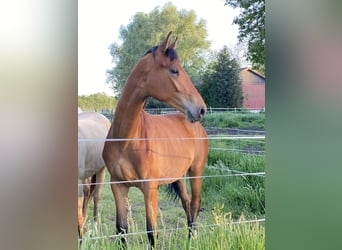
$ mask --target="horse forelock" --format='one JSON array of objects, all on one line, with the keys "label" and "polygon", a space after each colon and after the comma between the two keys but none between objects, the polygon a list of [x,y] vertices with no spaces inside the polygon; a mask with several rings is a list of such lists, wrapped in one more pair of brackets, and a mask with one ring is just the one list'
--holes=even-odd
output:
[{"label": "horse forelock", "polygon": [[[177,52],[173,49],[171,48],[167,48],[165,52],[165,54],[171,61],[178,60],[178,56]],[[144,56],[150,53],[155,57],[156,53],[156,52],[159,46],[155,46],[151,48],[145,52]]]},{"label": "horse forelock", "polygon": [[171,61],[178,60],[178,55],[175,50],[171,48],[167,48],[166,52],[165,53],[170,59]]}]

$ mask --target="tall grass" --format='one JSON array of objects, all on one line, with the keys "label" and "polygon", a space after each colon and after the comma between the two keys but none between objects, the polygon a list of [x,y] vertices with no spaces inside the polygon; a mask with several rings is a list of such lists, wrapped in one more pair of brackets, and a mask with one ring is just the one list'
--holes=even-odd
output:
[{"label": "tall grass", "polygon": [[[179,200],[170,201],[164,185],[159,188],[159,195],[158,226],[159,230],[157,244],[157,249],[264,249],[264,224],[256,222],[250,223],[243,223],[247,220],[258,218],[264,218],[265,211],[264,192],[264,177],[256,176],[237,176],[231,177],[221,176],[223,177],[204,178],[201,198],[202,202],[200,214],[196,223],[198,230],[197,236],[188,241],[188,231],[185,213]],[[115,234],[115,203],[109,185],[104,185],[103,198],[100,204],[100,220],[96,231],[91,219],[87,223],[87,233],[79,249],[120,249],[120,239]],[[224,157],[220,156],[213,157],[212,152],[203,176],[224,175],[235,170],[246,172],[259,172],[264,171],[264,156],[243,155],[236,153],[226,153]],[[148,249],[149,245],[145,231],[145,207],[142,193],[136,188],[131,188],[129,194],[130,203],[128,220],[130,233],[127,237],[128,243],[128,249]],[[89,208],[89,217],[92,218],[92,208]],[[97,236],[104,237],[99,239],[90,239]],[[233,221],[240,221],[242,224],[234,224]]]},{"label": "tall grass", "polygon": [[[239,249],[253,249],[258,250],[265,249],[265,231],[264,224],[259,222],[247,223],[242,215],[237,222],[233,222],[233,220],[229,213],[223,213],[223,206],[213,207],[211,214],[214,224],[208,225],[198,225],[197,229],[197,233],[188,240],[188,230],[185,224],[178,227],[173,228],[163,225],[158,234],[156,249],[200,249],[207,250],[230,249],[234,250]],[[85,238],[78,249],[124,249],[118,236],[111,237],[106,237],[95,239]],[[137,250],[144,249],[151,249],[145,233],[141,231],[137,231],[133,228],[130,235],[126,236],[128,242],[127,249]],[[102,236],[104,232],[99,231],[98,235]]]},{"label": "tall grass", "polygon": [[[259,216],[257,217],[264,216],[265,212],[265,177],[261,176],[237,176],[231,177],[223,176],[225,175],[241,173],[251,173],[264,172],[264,155],[246,155],[232,152],[230,153],[219,151],[214,151],[209,154],[208,165],[204,172],[204,176],[222,175],[222,177],[206,178],[203,180],[202,199],[203,206],[208,205],[213,202],[222,202],[228,210],[232,213],[234,219],[238,218],[242,214],[248,217]],[[218,197],[218,193],[221,197],[220,201],[216,201],[214,197]]]},{"label": "tall grass", "polygon": [[[203,175],[208,177],[203,179],[203,184],[201,196],[201,210],[196,223],[198,233],[189,240],[186,217],[180,201],[170,201],[164,186],[159,187],[158,218],[158,225],[159,231],[156,249],[247,249],[265,249],[265,232],[264,223],[260,222],[246,223],[246,221],[265,217],[265,177],[259,176],[226,176],[232,174],[242,172],[254,173],[264,171],[265,155],[246,155],[236,152],[230,152],[219,150],[210,150],[206,167]],[[99,222],[96,228],[92,221],[92,204],[88,211],[87,229],[85,237],[79,249],[120,249],[120,238],[115,235],[115,205],[112,193],[109,185],[104,185],[103,193],[99,209]],[[136,188],[131,188],[129,194],[129,214],[128,218],[129,230],[126,237],[128,242],[127,249],[150,249],[146,233],[145,212],[145,207],[142,193]],[[207,115],[204,122],[207,126],[218,127],[263,128],[264,114],[238,114],[220,113]],[[210,140],[210,148],[223,148],[236,147],[236,142],[228,141]],[[264,150],[264,144],[249,142],[242,142],[238,145],[242,148],[251,147],[258,147]],[[107,173],[107,182],[110,177]],[[221,175],[221,177],[209,177]]]}]

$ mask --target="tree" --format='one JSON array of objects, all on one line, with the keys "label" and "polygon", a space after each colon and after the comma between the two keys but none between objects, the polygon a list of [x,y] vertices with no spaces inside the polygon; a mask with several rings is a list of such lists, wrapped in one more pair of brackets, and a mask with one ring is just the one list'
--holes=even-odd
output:
[{"label": "tree", "polygon": [[234,8],[241,8],[241,12],[239,16],[234,18],[233,23],[239,25],[239,34],[238,38],[240,42],[246,42],[248,48],[247,55],[247,59],[252,62],[252,67],[265,74],[265,0],[225,0],[225,5],[229,5]]},{"label": "tree", "polygon": [[207,105],[211,107],[223,107],[238,108],[242,106],[243,97],[242,92],[241,85],[241,81],[239,77],[239,66],[236,59],[232,58],[226,45],[218,53],[215,60],[213,60],[211,64],[208,68],[203,77],[203,84],[198,88]]},{"label": "tree", "polygon": [[196,14],[193,10],[189,11],[183,9],[178,11],[176,7],[168,2],[163,8],[157,7],[150,13],[136,13],[127,27],[121,26],[119,39],[122,41],[122,44],[114,43],[110,46],[110,53],[113,59],[114,67],[107,71],[107,82],[113,85],[113,88],[118,95],[120,95],[121,90],[128,76],[135,64],[148,49],[159,44],[164,38],[169,31],[173,31],[174,36],[178,36],[177,52],[180,58],[181,63],[185,70],[189,75],[193,82],[197,82],[199,78],[199,73],[202,69],[206,59],[203,55],[209,48],[210,43],[207,40],[206,20],[202,19],[198,20]]},{"label": "tree", "polygon": [[105,93],[96,93],[98,94],[93,94],[88,96],[84,95],[78,96],[78,106],[84,111],[94,111],[101,112],[107,110],[111,110],[115,109],[116,103],[117,102],[115,97],[111,96],[109,96]]}]

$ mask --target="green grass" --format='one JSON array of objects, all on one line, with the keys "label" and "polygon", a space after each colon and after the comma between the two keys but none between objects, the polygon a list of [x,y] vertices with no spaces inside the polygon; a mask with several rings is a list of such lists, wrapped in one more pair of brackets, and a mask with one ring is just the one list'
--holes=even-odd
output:
[{"label": "green grass", "polygon": [[[156,249],[189,249],[218,250],[225,249],[229,250],[246,249],[260,250],[265,249],[265,230],[263,225],[257,222],[255,223],[234,225],[230,223],[220,227],[204,228],[200,229],[197,236],[192,238],[188,242],[187,235],[187,230],[183,229],[177,229],[173,231],[161,232],[159,234]],[[89,240],[85,239],[82,245],[81,249],[121,249],[118,240],[110,240],[106,239],[100,240]],[[127,249],[138,250],[145,249],[149,249],[149,246],[146,235],[139,235],[137,236],[130,236],[128,239]]]},{"label": "green grass", "polygon": [[[264,249],[264,235],[265,231],[263,223],[249,223],[233,224],[233,221],[241,221],[264,217],[265,212],[264,193],[264,177],[254,176],[245,176],[227,177],[204,178],[201,199],[201,206],[203,210],[197,219],[198,233],[196,237],[188,241],[187,237],[188,233],[185,213],[179,200],[175,202],[170,200],[164,186],[160,186],[159,195],[158,226],[160,230],[158,237],[157,249]],[[86,236],[80,249],[118,249],[119,238],[110,238],[106,236],[115,235],[115,204],[109,185],[105,185],[100,203],[100,219],[96,234],[92,222],[92,204],[89,209]],[[204,172],[204,176],[223,175],[229,174],[231,169],[247,172],[257,172],[264,171],[264,157],[238,154],[239,153],[226,153],[224,157],[217,160],[211,157],[209,163]],[[138,233],[127,236],[128,244],[128,249],[148,249],[148,243],[147,236],[145,232],[145,207],[142,193],[136,188],[131,188],[129,194],[130,207],[129,220],[129,233]],[[104,238],[93,240],[88,237],[104,237]],[[220,224],[220,226],[211,226],[214,224]]]},{"label": "green grass", "polygon": [[[240,112],[236,113],[232,112],[223,112],[207,113],[204,117],[202,123],[204,127],[232,128],[249,129],[265,129],[265,113],[254,113],[247,111],[243,111],[245,112]],[[110,113],[104,113],[105,116],[112,121],[114,115]]]},{"label": "green grass", "polygon": [[224,112],[217,112],[215,113],[209,113],[204,116],[202,123],[204,127],[208,127],[229,128],[252,129],[265,129],[265,113],[256,113],[246,112],[242,113]]},{"label": "green grass", "polygon": [[227,134],[223,134],[221,135],[217,135],[216,138],[209,141],[209,147],[210,153],[209,158],[214,157],[219,157],[224,158],[228,155],[229,156],[231,151],[250,152],[254,152],[258,154],[260,154],[265,151],[265,139],[240,139],[236,140],[222,139],[218,138],[227,136]]},{"label": "green grass", "polygon": [[[159,231],[156,249],[230,249],[265,249],[265,231],[264,224],[259,222],[249,223],[244,223],[246,219],[243,215],[237,220],[232,219],[231,213],[227,212],[223,205],[216,205],[204,215],[201,213],[198,219],[197,235],[193,237],[189,241],[187,237],[188,233],[186,226],[184,211],[177,205],[172,205],[166,201],[162,201],[160,206],[159,215]],[[141,209],[134,207],[140,203],[135,202],[131,202],[132,213],[129,216],[130,233],[138,233],[136,234],[127,236],[128,244],[126,249],[149,249],[149,245],[146,234],[143,228],[145,224],[144,219]],[[87,232],[88,236],[84,238],[83,242],[79,249],[120,249],[120,242],[119,238],[112,238],[90,239],[89,236],[91,227],[89,227]],[[106,221],[105,213],[106,208],[102,206],[98,229],[98,233],[92,237],[112,235],[115,231],[114,221]],[[130,197],[130,199],[137,195],[135,188]],[[233,221],[242,222],[236,225]],[[91,226],[92,222],[88,222],[88,226]],[[217,223],[218,226],[212,225]],[[114,215],[114,210],[111,214]]]},{"label": "green grass", "polygon": [[[171,202],[163,185],[159,189],[159,198],[158,223],[159,231],[156,249],[254,249],[265,249],[265,228],[263,222],[243,223],[247,220],[252,220],[258,218],[265,218],[265,177],[257,176],[222,176],[204,178],[201,196],[201,205],[202,211],[197,220],[198,234],[189,241],[186,217],[180,201]],[[115,205],[113,196],[109,185],[104,185],[102,197],[99,209],[99,222],[96,233],[92,220],[92,203],[89,209],[86,235],[79,249],[119,249],[119,240],[115,235]],[[203,176],[229,175],[237,173],[233,171],[250,172],[264,172],[265,155],[245,155],[241,153],[210,149],[207,164]],[[136,234],[127,236],[128,244],[127,249],[150,249],[145,229],[145,207],[142,193],[136,188],[131,188],[129,193],[130,211],[128,218],[129,226],[129,233]],[[255,114],[246,112],[242,114],[225,113],[207,114],[204,122],[205,126],[213,127],[264,128],[264,114]],[[234,148],[249,149],[254,147],[258,150],[265,150],[265,144],[260,142],[221,140],[210,140],[210,148]],[[91,237],[101,237],[98,239],[91,239]],[[233,223],[241,221],[240,224]],[[109,238],[110,234],[114,237]],[[109,177],[107,173],[107,182]]]},{"label": "green grass", "polygon": [[[211,202],[208,197],[223,196],[223,199],[214,202],[222,202],[236,220],[241,214],[243,214],[248,217],[252,217],[255,215],[261,218],[265,213],[265,189],[264,185],[265,181],[265,177],[257,176],[237,176],[231,177],[221,176],[223,177],[207,178],[203,179],[202,198],[203,207],[206,203],[210,204]],[[264,155],[246,155],[232,152],[230,153],[215,150],[209,153],[208,164],[204,172],[203,176],[224,175],[235,174],[241,172],[249,173],[264,172],[264,163],[265,159]]]}]

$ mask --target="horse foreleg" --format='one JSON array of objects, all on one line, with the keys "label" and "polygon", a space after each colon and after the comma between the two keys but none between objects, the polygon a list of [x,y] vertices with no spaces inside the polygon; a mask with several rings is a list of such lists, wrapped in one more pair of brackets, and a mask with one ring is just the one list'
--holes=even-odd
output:
[{"label": "horse foreleg", "polygon": [[[111,188],[114,196],[116,208],[116,233],[119,234],[126,234],[128,231],[128,224],[127,220],[128,208],[128,193],[129,187],[124,185],[125,184],[111,184]],[[125,237],[122,237],[121,240],[124,245],[126,245],[127,241]],[[114,180],[112,179],[112,181],[116,181]]]},{"label": "horse foreleg", "polygon": [[156,246],[155,245],[155,237],[154,233],[157,229],[157,219],[158,197],[158,185],[159,184],[150,182],[148,183],[144,183],[144,187],[142,189],[144,196],[146,212],[146,219],[147,233],[149,241],[152,247]]},{"label": "horse foreleg", "polygon": [[[190,208],[190,219],[188,223],[190,228],[189,233],[189,237],[190,237],[193,230],[197,231],[194,227],[196,220],[200,210],[200,205],[201,201],[200,197],[202,186],[202,178],[191,178],[190,181],[192,194]],[[197,173],[193,171],[190,170],[189,173],[190,177],[202,176],[202,173]]]}]

